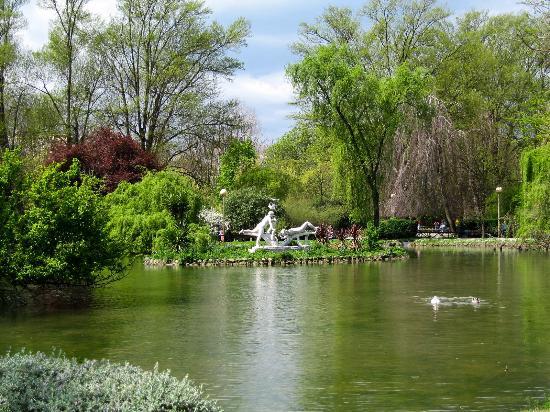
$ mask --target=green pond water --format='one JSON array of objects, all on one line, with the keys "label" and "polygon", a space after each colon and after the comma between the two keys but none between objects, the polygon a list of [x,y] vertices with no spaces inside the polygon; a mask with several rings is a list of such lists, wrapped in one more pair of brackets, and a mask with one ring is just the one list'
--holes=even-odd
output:
[{"label": "green pond water", "polygon": [[[161,369],[170,369],[178,378],[188,374],[227,410],[253,411],[471,410],[517,410],[550,391],[550,256],[546,254],[468,250],[424,251],[406,261],[352,265],[261,268],[146,269],[137,264],[125,280],[96,292],[85,306],[32,308],[0,314],[0,351],[27,349],[49,351],[54,347],[80,358],[106,358],[152,369],[157,361]],[[440,296],[442,301],[436,311],[429,302],[432,295]],[[480,305],[471,304],[471,295],[481,297]]]}]

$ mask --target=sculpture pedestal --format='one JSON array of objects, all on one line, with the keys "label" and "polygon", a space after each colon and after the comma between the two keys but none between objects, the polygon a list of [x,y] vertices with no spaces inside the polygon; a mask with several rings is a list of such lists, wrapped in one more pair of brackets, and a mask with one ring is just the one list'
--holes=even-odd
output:
[{"label": "sculpture pedestal", "polygon": [[310,245],[300,245],[296,246],[255,246],[247,250],[251,253],[253,253],[258,250],[262,250],[274,252],[283,252],[289,250],[304,250],[309,249]]}]

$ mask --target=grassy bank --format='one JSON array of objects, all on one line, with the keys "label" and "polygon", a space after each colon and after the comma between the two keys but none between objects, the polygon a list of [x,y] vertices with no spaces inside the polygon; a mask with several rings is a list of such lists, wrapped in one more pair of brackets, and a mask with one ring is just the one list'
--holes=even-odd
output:
[{"label": "grassy bank", "polygon": [[207,399],[200,388],[196,387],[186,378],[179,380],[171,376],[166,372],[153,371],[149,372],[127,364],[113,364],[106,361],[86,361],[82,363],[59,354],[48,356],[42,353],[32,353],[20,352],[15,354],[8,354],[0,358],[0,412],[15,411],[157,411],[165,410],[180,411],[212,412],[221,411],[215,402]]},{"label": "grassy bank", "polygon": [[310,249],[300,250],[290,250],[282,252],[259,250],[252,254],[247,250],[253,246],[255,242],[233,242],[217,245],[205,251],[188,251],[184,253],[172,255],[146,257],[144,262],[148,265],[197,266],[243,266],[307,264],[321,264],[356,263],[369,261],[390,260],[408,257],[403,248],[392,243],[380,244],[377,248],[371,249],[364,247],[354,248],[342,246],[336,241],[326,245],[315,241],[310,244]]},{"label": "grassy bank", "polygon": [[420,248],[425,247],[464,247],[479,248],[502,249],[531,250],[542,250],[545,248],[535,241],[530,239],[510,238],[441,238],[439,239],[418,239],[409,243],[410,247],[416,247]]}]

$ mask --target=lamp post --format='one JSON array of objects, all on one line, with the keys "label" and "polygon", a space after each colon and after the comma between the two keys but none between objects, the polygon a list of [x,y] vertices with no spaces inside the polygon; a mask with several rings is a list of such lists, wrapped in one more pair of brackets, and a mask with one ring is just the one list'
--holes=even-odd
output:
[{"label": "lamp post", "polygon": [[500,216],[500,195],[503,190],[502,187],[498,186],[495,190],[497,194],[497,225],[498,229],[497,234],[498,232],[498,238],[502,237],[501,236]]},{"label": "lamp post", "polygon": [[222,199],[222,225],[220,237],[221,242],[224,242],[225,228],[225,196],[226,198],[228,191],[224,188],[222,188],[219,193]]}]

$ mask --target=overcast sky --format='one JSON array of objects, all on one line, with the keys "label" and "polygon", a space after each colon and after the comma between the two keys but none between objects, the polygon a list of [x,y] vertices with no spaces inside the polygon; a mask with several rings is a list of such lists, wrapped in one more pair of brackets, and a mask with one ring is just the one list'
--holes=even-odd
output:
[{"label": "overcast sky", "polygon": [[[292,120],[288,118],[294,109],[288,104],[293,98],[292,90],[284,75],[285,66],[295,60],[288,46],[297,39],[298,26],[302,22],[313,22],[328,5],[346,6],[357,9],[364,4],[363,0],[206,0],[206,4],[213,12],[213,19],[225,24],[229,23],[240,17],[244,17],[251,23],[252,33],[248,41],[248,46],[239,54],[246,68],[237,74],[232,82],[223,84],[224,96],[238,98],[247,107],[257,114],[262,133],[262,137],[265,142],[272,142],[292,127]],[[27,28],[22,34],[22,39],[27,48],[38,49],[46,42],[50,21],[54,15],[38,7],[36,0],[31,0],[24,8],[24,13],[27,23]],[[492,14],[507,12],[516,12],[524,8],[515,0],[448,0],[441,3],[458,15],[473,9],[487,10]],[[116,12],[116,0],[90,0],[87,7],[92,11],[105,19]]]}]

